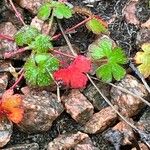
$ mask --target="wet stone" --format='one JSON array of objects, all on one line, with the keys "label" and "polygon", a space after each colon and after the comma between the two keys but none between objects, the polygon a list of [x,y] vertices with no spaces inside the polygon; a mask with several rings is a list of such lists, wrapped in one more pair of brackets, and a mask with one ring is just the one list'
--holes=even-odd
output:
[{"label": "wet stone", "polygon": [[1,148],[7,144],[10,140],[10,138],[12,134],[13,126],[11,122],[6,118],[1,116],[0,119],[0,148]]},{"label": "wet stone", "polygon": [[70,148],[74,148],[75,146],[83,141],[88,138],[89,138],[87,134],[80,132],[78,132],[74,134],[66,134],[60,135],[51,142],[48,144],[48,146],[47,150],[69,150]]},{"label": "wet stone", "polygon": [[2,150],[39,150],[39,145],[36,143],[32,143],[30,144],[19,144],[11,146],[7,148],[1,149]]},{"label": "wet stone", "polygon": [[87,121],[88,121],[91,116],[92,116],[94,111],[92,110],[94,110],[93,106],[82,93],[78,90],[72,90],[70,94],[67,96],[63,96],[62,99],[63,102],[67,113],[69,113],[73,119],[82,124],[83,124]]},{"label": "wet stone", "polygon": [[103,131],[108,128],[108,127],[112,125],[116,122],[117,118],[117,114],[113,111],[111,107],[107,107],[103,109],[97,113],[95,113],[85,125],[84,127],[84,131],[85,133],[94,134],[99,133]]},{"label": "wet stone", "polygon": [[56,95],[51,93],[52,92],[45,91],[31,90],[26,87],[21,90],[26,94],[23,101],[24,105],[25,112],[23,120],[18,125],[19,129],[25,132],[34,133],[39,132],[46,131],[50,129],[54,120],[62,113],[64,109],[62,104],[58,100]]},{"label": "wet stone", "polygon": [[[119,110],[119,111],[123,116],[127,116],[130,117],[134,116],[139,113],[144,106],[144,104],[140,99],[136,98],[133,96],[129,94],[123,92],[113,87],[112,86],[111,93],[111,102],[118,106]],[[134,77],[130,75],[126,75],[125,78],[120,81],[121,82],[116,83],[116,85],[126,89],[133,93],[142,97],[146,97],[148,93],[147,92],[143,84],[142,84]]]},{"label": "wet stone", "polygon": [[[108,106],[108,105],[102,97],[97,91],[93,85],[89,85],[83,92],[83,93],[87,98],[93,105],[95,109],[100,111],[102,109]],[[107,85],[103,83],[99,82],[97,83],[96,84],[99,89],[101,89],[102,93],[107,97],[108,97],[110,96],[108,91],[110,91],[110,87]]]}]

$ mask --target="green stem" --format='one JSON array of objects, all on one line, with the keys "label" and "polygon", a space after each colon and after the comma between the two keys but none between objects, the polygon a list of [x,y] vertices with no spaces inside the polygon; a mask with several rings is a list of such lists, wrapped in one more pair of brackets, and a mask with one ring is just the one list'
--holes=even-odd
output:
[{"label": "green stem", "polygon": [[54,18],[54,12],[53,10],[49,21],[49,23],[48,28],[46,34],[47,35],[48,35],[52,27],[53,22]]}]

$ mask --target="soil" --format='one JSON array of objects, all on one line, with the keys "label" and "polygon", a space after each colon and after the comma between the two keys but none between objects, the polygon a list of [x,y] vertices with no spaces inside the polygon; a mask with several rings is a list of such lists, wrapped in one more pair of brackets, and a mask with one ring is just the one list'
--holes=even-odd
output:
[{"label": "soil", "polygon": [[[109,27],[110,34],[111,38],[117,42],[125,51],[128,56],[131,56],[135,54],[138,48],[136,44],[136,37],[137,33],[140,29],[134,25],[128,24],[125,20],[124,16],[122,14],[122,9],[124,8],[128,1],[126,0],[99,0],[99,2],[95,2],[93,7],[91,7],[92,12],[97,15],[101,16],[104,20],[108,21],[113,17],[115,16],[115,21],[110,24]],[[48,132],[35,134],[28,134],[20,132],[14,125],[14,129],[13,134],[10,141],[7,145],[8,146],[17,144],[30,143],[35,142],[39,144],[40,148],[40,150],[42,150],[46,149],[46,145],[60,134],[65,133],[73,133],[77,131],[82,131],[82,127],[78,124],[65,112],[64,112],[55,120],[52,127]],[[87,35],[87,30],[83,27],[79,28],[81,29],[77,29],[78,32],[73,34],[70,39],[72,43],[77,45],[80,49],[80,53],[85,53],[87,48],[89,44],[93,42],[95,38],[89,31]],[[89,135],[91,138],[95,146],[102,150],[113,150],[116,149],[104,139],[103,134]],[[150,14],[150,10],[147,6],[148,0],[141,0],[141,1],[137,7],[138,8],[137,15],[140,21],[144,22],[149,19]],[[8,9],[4,0],[0,0],[0,23],[4,22],[9,20],[5,16]],[[66,28],[70,27],[74,24],[81,21],[83,17],[77,16],[75,18],[67,21],[62,21],[63,23],[63,27]],[[26,9],[24,12],[25,15],[25,19],[26,23],[30,23],[32,16]],[[82,2],[84,1],[78,0],[75,1],[73,0],[68,1],[70,2],[74,5],[83,6],[86,4]],[[54,42],[55,46],[64,45],[62,44],[66,42],[61,37],[59,43],[55,43]],[[122,147],[122,149],[129,149],[132,147]]]}]

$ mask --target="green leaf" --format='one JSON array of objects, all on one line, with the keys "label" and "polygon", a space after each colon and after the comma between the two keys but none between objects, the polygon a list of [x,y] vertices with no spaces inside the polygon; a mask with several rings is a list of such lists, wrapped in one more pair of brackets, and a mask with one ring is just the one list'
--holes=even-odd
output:
[{"label": "green leaf", "polygon": [[68,18],[72,17],[72,9],[68,6],[65,4],[61,2],[52,1],[51,3],[53,7],[53,11],[54,15],[55,16],[59,19],[63,19],[64,18],[68,19]]},{"label": "green leaf", "polygon": [[51,74],[58,69],[59,65],[59,63],[58,59],[57,59],[51,55],[46,53],[42,53],[44,54],[38,54],[34,55],[32,54],[30,58],[27,60],[24,66],[25,72],[25,77],[27,81],[28,84],[32,86],[36,86],[36,85],[41,87],[42,86],[46,86],[50,85],[53,81],[52,76]]},{"label": "green leaf", "polygon": [[92,31],[94,34],[99,34],[107,32],[107,30],[105,26],[96,18],[94,18],[92,19],[87,22],[86,21],[86,26],[88,30]]},{"label": "green leaf", "polygon": [[51,11],[51,9],[50,5],[51,7],[50,3],[46,3],[44,4],[39,8],[37,16],[38,18],[44,21],[48,19],[50,15]]},{"label": "green leaf", "polygon": [[107,64],[105,64],[101,66],[96,70],[96,74],[98,78],[102,78],[103,81],[109,83],[107,82],[111,82],[112,81],[112,77],[111,66]]},{"label": "green leaf", "polygon": [[39,33],[38,29],[35,28],[31,26],[27,25],[25,26],[24,26],[16,33],[14,37],[15,41],[19,47],[20,46],[26,45],[31,43]]},{"label": "green leaf", "polygon": [[121,67],[121,66],[116,63],[109,65],[111,66],[111,70],[114,78],[115,78],[115,80],[119,81],[124,77],[126,73],[125,69]]},{"label": "green leaf", "polygon": [[29,47],[35,51],[37,53],[45,53],[49,51],[49,49],[52,49],[53,48],[50,37],[49,36],[40,34],[41,35],[39,35],[34,39],[36,40],[32,42],[29,46]]},{"label": "green leaf", "polygon": [[104,39],[101,39],[97,41],[93,44],[90,45],[89,48],[88,48],[92,58],[95,60],[97,60],[103,58],[103,57],[111,55],[112,41],[107,38],[102,38]]},{"label": "green leaf", "polygon": [[97,68],[96,73],[97,77],[102,79],[105,82],[111,82],[113,77],[118,81],[122,79],[124,76],[126,72],[124,68],[120,65],[122,64],[126,64],[127,63],[127,59],[124,52],[123,51],[120,47],[117,47],[113,48],[112,40],[108,39],[107,37],[103,37],[89,46],[89,50],[92,58],[94,58],[92,59],[97,61],[95,62],[103,62],[103,64]]}]

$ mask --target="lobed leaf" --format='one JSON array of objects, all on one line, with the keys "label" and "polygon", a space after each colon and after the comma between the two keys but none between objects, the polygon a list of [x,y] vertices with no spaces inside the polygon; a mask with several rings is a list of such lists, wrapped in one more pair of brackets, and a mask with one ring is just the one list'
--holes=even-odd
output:
[{"label": "lobed leaf", "polygon": [[33,86],[37,85],[40,86],[46,86],[50,85],[53,81],[52,75],[51,74],[58,69],[59,65],[59,63],[58,59],[57,59],[51,55],[46,53],[41,54],[31,55],[31,56],[26,62],[24,67],[25,71],[25,77],[28,83]]},{"label": "lobed leaf", "polygon": [[138,68],[142,75],[146,78],[150,76],[150,43],[147,43],[143,44],[141,48],[142,48],[143,52],[137,52],[135,57],[136,63],[136,64],[140,64],[138,67]]},{"label": "lobed leaf", "polygon": [[86,73],[90,71],[91,67],[91,62],[90,60],[83,56],[77,56],[73,62],[71,63],[69,67],[63,69],[57,70],[59,71],[54,72],[54,76],[55,80],[59,81],[63,81],[63,83],[69,87],[74,88],[81,88],[85,87],[88,80],[87,76],[83,73]]},{"label": "lobed leaf", "polygon": [[23,118],[24,111],[23,106],[22,100],[22,96],[18,94],[14,94],[13,96],[13,90],[7,90],[2,96],[2,98],[0,106],[0,110],[3,112],[5,112],[5,114],[9,120],[10,120],[15,123],[19,123]]},{"label": "lobed leaf", "polygon": [[107,30],[105,26],[98,20],[100,19],[94,18],[93,18],[87,22],[86,21],[86,25],[87,29],[91,31],[95,34],[99,34],[107,32]]},{"label": "lobed leaf", "polygon": [[102,61],[103,63],[102,65],[97,68],[96,73],[97,77],[102,79],[105,82],[111,82],[113,77],[114,78],[118,81],[122,79],[124,76],[126,72],[125,69],[120,66],[121,64],[125,64],[127,63],[127,59],[125,55],[125,54],[120,47],[117,47],[113,48],[112,40],[111,40],[106,37],[104,37],[95,42],[89,46],[89,50],[92,58],[98,62],[102,62],[100,61],[103,59],[106,61]]},{"label": "lobed leaf", "polygon": [[46,3],[44,4],[39,8],[37,16],[38,18],[44,21],[48,19],[50,15],[51,11],[51,9],[50,5],[51,7],[50,3]]},{"label": "lobed leaf", "polygon": [[39,33],[38,29],[37,29],[34,27],[27,25],[25,26],[23,26],[14,36],[15,41],[19,47],[20,46],[27,45],[31,43],[36,37],[36,35],[37,37]]},{"label": "lobed leaf", "polygon": [[37,53],[46,53],[50,50],[48,49],[52,49],[53,48],[50,37],[49,36],[40,34],[40,35],[37,36],[33,42],[30,42],[32,43],[28,46],[35,51]]},{"label": "lobed leaf", "polygon": [[55,16],[59,19],[63,19],[64,18],[68,19],[68,18],[72,17],[72,9],[64,3],[60,2],[52,1],[51,3],[53,7],[53,11],[54,15]]}]

